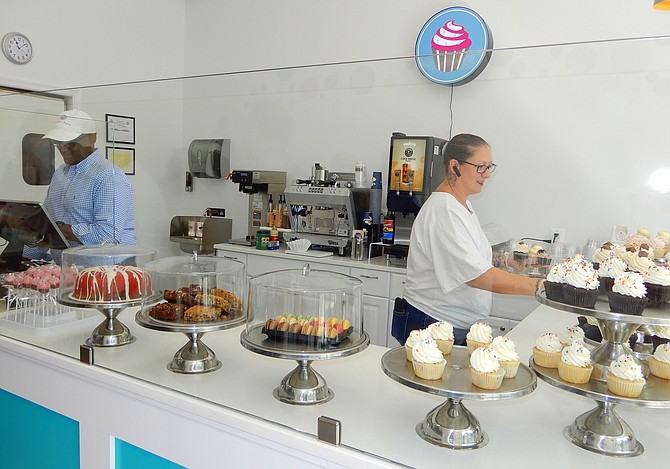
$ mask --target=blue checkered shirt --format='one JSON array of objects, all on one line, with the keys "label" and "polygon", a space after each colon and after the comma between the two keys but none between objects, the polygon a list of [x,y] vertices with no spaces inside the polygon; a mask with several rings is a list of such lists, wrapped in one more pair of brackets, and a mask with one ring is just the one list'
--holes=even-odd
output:
[{"label": "blue checkered shirt", "polygon": [[[96,149],[93,153],[76,165],[64,164],[57,168],[50,183],[44,203],[44,208],[51,216],[56,221],[71,225],[74,235],[84,244],[100,244],[106,241],[117,240],[120,244],[137,245],[134,228],[133,190],[127,176]],[[31,258],[43,258],[44,251],[27,247],[23,250],[25,256]]]}]

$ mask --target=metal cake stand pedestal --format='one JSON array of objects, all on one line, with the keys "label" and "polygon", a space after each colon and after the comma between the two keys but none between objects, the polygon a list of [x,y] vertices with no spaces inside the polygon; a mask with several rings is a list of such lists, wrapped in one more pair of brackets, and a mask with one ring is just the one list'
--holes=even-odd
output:
[{"label": "metal cake stand pedestal", "polygon": [[246,316],[239,310],[232,311],[229,319],[223,321],[196,323],[157,320],[149,316],[149,309],[137,311],[135,319],[138,324],[149,329],[167,332],[177,332],[185,334],[188,338],[188,342],[179,350],[175,354],[172,360],[166,367],[172,372],[186,374],[197,374],[210,372],[219,369],[222,364],[217,358],[213,350],[203,343],[201,339],[205,333],[229,329],[246,323]]},{"label": "metal cake stand pedestal", "polygon": [[339,358],[349,356],[364,350],[370,343],[368,334],[364,332],[353,331],[346,339],[331,348],[322,348],[321,346],[282,340],[273,340],[262,333],[263,324],[257,324],[243,331],[240,338],[241,344],[250,351],[266,356],[284,359],[292,359],[298,361],[298,366],[282,379],[280,384],[273,392],[273,396],[281,402],[294,405],[308,405],[319,404],[330,401],[334,397],[334,393],[328,386],[326,380],[310,366],[313,361]]},{"label": "metal cake stand pedestal", "polygon": [[97,347],[113,347],[126,345],[135,341],[135,337],[131,333],[128,327],[120,321],[117,317],[122,311],[129,307],[151,304],[161,299],[161,293],[155,293],[150,296],[121,302],[92,302],[75,299],[69,296],[60,296],[56,299],[60,304],[73,307],[97,309],[105,316],[105,320],[96,327],[89,338],[85,341],[86,345]]},{"label": "metal cake stand pedestal", "polygon": [[433,444],[454,449],[474,449],[484,447],[488,442],[488,437],[481,427],[478,420],[463,404],[462,400],[500,400],[521,397],[533,391],[537,385],[537,378],[534,372],[527,366],[520,364],[517,377],[504,380],[500,388],[496,390],[487,390],[473,386],[469,368],[469,355],[466,347],[454,346],[451,355],[446,356],[447,364],[442,380],[425,380],[417,377],[414,373],[412,363],[407,360],[404,346],[387,351],[380,360],[384,373],[392,379],[410,388],[436,395],[447,397],[447,401],[434,409],[416,426],[416,431],[421,438]]},{"label": "metal cake stand pedestal", "polygon": [[[597,404],[596,408],[576,418],[573,424],[565,428],[563,434],[569,441],[584,449],[609,456],[630,457],[642,454],[644,450],[643,445],[636,439],[633,431],[614,411],[615,405],[620,404],[657,408],[670,408],[670,381],[659,378],[649,374],[644,354],[632,353],[627,345],[629,337],[640,328],[649,325],[670,325],[670,305],[666,304],[659,307],[646,307],[641,315],[629,315],[611,312],[606,295],[601,295],[593,309],[574,306],[547,299],[545,291],[540,291],[536,296],[539,302],[559,310],[595,318],[604,340],[590,352],[594,368],[590,382],[582,385],[572,384],[561,380],[556,369],[549,369],[535,365],[531,357],[530,364],[543,380],[556,387],[594,399]],[[637,398],[626,398],[614,395],[607,390],[606,376],[612,362],[622,353],[631,354],[641,366],[646,378],[646,383],[641,395]]]},{"label": "metal cake stand pedestal", "polygon": [[596,400],[597,407],[577,417],[573,424],[564,429],[563,434],[569,441],[582,448],[598,453],[610,456],[630,457],[642,454],[644,450],[643,445],[638,441],[629,425],[618,416],[614,409],[617,404],[622,404],[653,408],[670,408],[670,381],[650,375],[639,398],[625,398],[610,393],[605,382],[592,379],[587,384],[571,384],[560,379],[557,369],[544,368],[535,364],[531,357],[530,364],[541,379],[558,388]]}]

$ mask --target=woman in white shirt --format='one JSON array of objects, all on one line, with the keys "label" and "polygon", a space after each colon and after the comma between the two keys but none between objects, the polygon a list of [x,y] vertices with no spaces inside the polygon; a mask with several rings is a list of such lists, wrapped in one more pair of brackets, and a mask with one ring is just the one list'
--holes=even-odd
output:
[{"label": "woman in white shirt", "polygon": [[394,317],[393,334],[403,345],[411,330],[422,329],[439,320],[450,322],[454,328],[455,344],[465,344],[465,336],[473,323],[487,318],[491,310],[492,292],[498,293],[534,296],[542,281],[537,279],[518,275],[493,267],[491,247],[468,200],[468,196],[480,193],[496,166],[492,161],[492,152],[487,142],[480,137],[469,134],[461,134],[452,138],[444,147],[442,152],[446,171],[445,179],[430,196],[421,209],[412,227],[407,265],[407,277],[404,295],[406,302],[406,315]]}]

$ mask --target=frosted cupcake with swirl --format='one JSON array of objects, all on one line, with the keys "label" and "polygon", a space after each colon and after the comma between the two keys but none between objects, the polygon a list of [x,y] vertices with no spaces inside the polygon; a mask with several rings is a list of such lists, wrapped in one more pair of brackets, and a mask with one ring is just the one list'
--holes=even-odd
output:
[{"label": "frosted cupcake with swirl", "polygon": [[615,313],[635,315],[641,315],[648,300],[646,288],[643,275],[637,272],[626,272],[616,277],[611,292],[608,293],[608,298],[610,310]]},{"label": "frosted cupcake with swirl", "polygon": [[648,269],[645,273],[643,273],[645,285],[647,289],[647,295],[650,305],[655,306],[670,302],[670,271],[667,267],[654,265]]},{"label": "frosted cupcake with swirl", "polygon": [[459,69],[463,61],[465,55],[472,43],[468,33],[463,26],[457,24],[450,20],[437,31],[433,37],[431,43],[435,65],[438,70],[442,72],[452,72]]}]

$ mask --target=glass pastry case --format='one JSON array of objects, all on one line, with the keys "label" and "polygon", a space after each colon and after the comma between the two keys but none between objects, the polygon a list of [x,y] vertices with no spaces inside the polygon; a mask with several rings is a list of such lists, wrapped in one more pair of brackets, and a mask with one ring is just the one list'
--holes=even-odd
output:
[{"label": "glass pastry case", "polygon": [[298,360],[298,367],[283,379],[281,384],[274,392],[274,396],[280,401],[291,404],[315,404],[329,401],[333,396],[324,379],[310,367],[312,361],[343,357],[359,352],[369,345],[369,338],[363,327],[362,282],[358,279],[342,274],[311,269],[308,263],[302,269],[284,270],[260,275],[250,280],[246,330],[242,333],[241,340],[243,346],[254,352],[271,357]]}]

